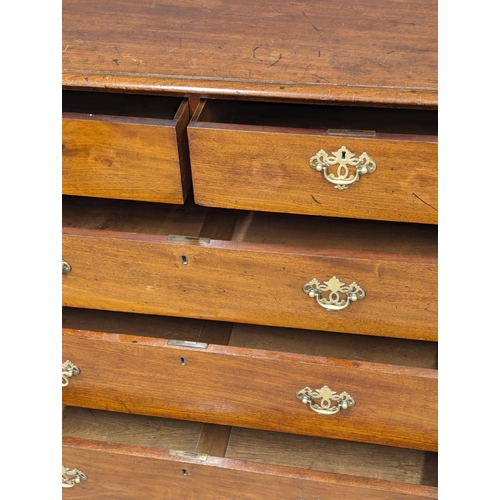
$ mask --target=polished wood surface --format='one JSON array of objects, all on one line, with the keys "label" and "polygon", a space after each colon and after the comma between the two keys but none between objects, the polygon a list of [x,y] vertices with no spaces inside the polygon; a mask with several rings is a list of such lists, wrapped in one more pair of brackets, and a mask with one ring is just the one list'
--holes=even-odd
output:
[{"label": "polished wood surface", "polygon": [[[360,138],[347,135],[339,136],[328,135],[325,129],[319,130],[320,123],[313,123],[313,130],[288,128],[284,119],[281,127],[272,127],[253,125],[212,122],[195,119],[202,111],[198,111],[188,129],[195,201],[200,205],[266,211],[437,224],[438,219],[437,158],[437,135],[409,135],[390,133],[381,133],[372,138]],[[343,145],[358,157],[365,152],[377,163],[377,169],[341,191],[325,179],[322,172],[315,171],[309,165],[309,159],[322,149],[330,154],[339,150]],[[356,122],[357,128],[369,129],[377,124]],[[332,123],[328,128],[335,128],[338,113],[332,110]],[[342,128],[350,128],[348,112],[345,119]],[[279,116],[280,108],[275,105],[277,109],[269,111],[272,116]],[[331,167],[330,172],[335,173],[337,167]]]},{"label": "polished wood surface", "polygon": [[[376,335],[437,341],[437,257],[378,253],[373,252],[292,247],[268,244],[213,240],[208,243],[172,241],[161,235],[63,227],[63,257],[72,265],[72,271],[63,276],[63,306],[155,314],[339,332]],[[325,310],[303,292],[302,287],[314,277],[326,282],[334,275],[349,283],[355,281],[367,291],[367,297],[334,314]]]},{"label": "polished wood surface", "polygon": [[[63,163],[62,256],[73,268],[63,275],[63,362],[69,358],[82,369],[63,390],[63,466],[81,468],[89,478],[74,488],[63,489],[63,497],[88,499],[327,500],[420,500],[437,498],[437,265],[438,250],[437,141],[437,0],[332,0],[271,2],[235,0],[62,0]],[[377,163],[377,170],[340,192],[308,166],[309,158],[322,148],[331,153],[344,145],[357,155],[366,151]],[[328,312],[301,290],[314,277],[322,283],[335,275],[348,284],[355,281],[366,290],[366,297],[337,312]],[[324,385],[353,395],[357,404],[330,417],[316,414],[294,396],[305,385],[317,390]],[[375,136],[354,132],[334,136],[328,129],[375,130]],[[169,344],[169,339],[208,343],[206,347]],[[88,98],[95,108],[80,106]]]},{"label": "polished wood surface", "polygon": [[320,0],[309,6],[297,0],[281,3],[211,0],[202,4],[195,0],[112,0],[105,2],[91,2],[84,0],[64,0],[62,7],[63,20],[62,49],[63,84],[69,87],[94,88],[149,92],[172,92],[180,95],[223,96],[269,99],[314,101],[412,107],[437,107],[437,2],[433,0],[364,0],[358,1]]},{"label": "polished wood surface", "polygon": [[[167,340],[135,337],[104,332],[87,332],[63,329],[63,361],[69,359],[80,368],[81,374],[72,378],[70,384],[63,391],[63,404],[149,415],[191,419],[199,421],[316,436],[328,437],[427,450],[437,451],[437,371],[433,370],[282,352],[223,346],[213,344],[203,349],[170,345]],[[318,390],[326,384],[339,393],[346,391],[356,400],[355,406],[332,416],[318,415],[296,398],[296,393],[307,386]]]},{"label": "polished wood surface", "polygon": [[69,467],[78,467],[87,474],[88,479],[74,488],[63,490],[63,498],[87,500],[97,498],[105,500],[133,500],[171,498],[179,498],[180,493],[185,500],[232,500],[236,498],[243,500],[261,500],[268,497],[271,491],[274,500],[287,500],[294,498],[313,500],[334,496],[346,500],[363,500],[369,495],[370,500],[421,500],[438,498],[437,487],[411,484],[375,479],[354,477],[347,475],[223,458],[211,457],[202,462],[187,458],[170,457],[166,451],[65,437],[63,441],[62,462]]},{"label": "polished wood surface", "polygon": [[[171,346],[165,342],[117,335],[64,331],[62,356],[77,364],[82,373],[73,379],[62,395],[65,404],[152,415],[191,419],[200,421],[346,439],[422,449],[437,450],[437,372],[426,370],[329,359],[212,345],[202,350]],[[338,392],[347,391],[356,399],[356,406],[333,417],[318,416],[294,397],[295,393],[306,386],[316,388],[333,384]],[[224,377],[225,372],[234,374],[229,380]],[[214,395],[219,403],[214,405]]]},{"label": "polished wood surface", "polygon": [[190,189],[189,159],[187,155],[187,145],[186,128],[189,117],[188,103],[184,101],[171,119],[96,114],[93,107],[89,106],[86,114],[69,112],[63,113],[62,128],[63,149],[62,154],[62,194],[148,201],[182,204]]}]

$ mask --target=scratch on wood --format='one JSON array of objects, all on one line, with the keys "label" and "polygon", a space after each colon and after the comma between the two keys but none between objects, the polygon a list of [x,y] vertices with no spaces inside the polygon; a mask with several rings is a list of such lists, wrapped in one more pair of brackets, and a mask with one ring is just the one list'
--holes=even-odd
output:
[{"label": "scratch on wood", "polygon": [[64,50],[62,50],[63,53],[67,51],[67,50],[70,46],[71,45],[67,45]]},{"label": "scratch on wood", "polygon": [[311,65],[310,63],[305,69],[303,74],[302,77],[303,78],[309,70],[309,69]]},{"label": "scratch on wood", "polygon": [[253,51],[253,58],[256,58],[255,54],[256,50],[260,47],[258,46],[254,48]]},{"label": "scratch on wood", "polygon": [[269,65],[271,67],[276,65],[282,58],[282,53],[280,53],[278,59],[273,63]]},{"label": "scratch on wood", "polygon": [[321,202],[319,202],[311,193],[310,195],[311,197],[314,201],[315,202],[318,204],[321,204]]},{"label": "scratch on wood", "polygon": [[142,64],[142,60],[140,59],[135,59],[129,54],[127,54],[121,53],[122,56],[126,58],[130,58],[133,61],[139,64]]},{"label": "scratch on wood", "polygon": [[312,75],[320,79],[326,81],[324,82],[330,83],[328,79],[325,78],[320,76],[321,75],[315,74],[313,73]]},{"label": "scratch on wood", "polygon": [[304,11],[302,9],[302,13],[303,15],[308,21],[314,29],[315,30],[319,32],[321,32],[325,29],[320,29],[315,26],[308,18]]},{"label": "scratch on wood", "polygon": [[412,193],[415,198],[416,198],[437,212],[438,212],[438,210],[414,193]]}]

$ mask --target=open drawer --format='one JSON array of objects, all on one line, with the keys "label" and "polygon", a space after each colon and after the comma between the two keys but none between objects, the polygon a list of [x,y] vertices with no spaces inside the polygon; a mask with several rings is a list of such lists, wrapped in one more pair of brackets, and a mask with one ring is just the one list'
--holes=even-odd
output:
[{"label": "open drawer", "polygon": [[63,416],[63,498],[85,499],[89,498],[134,500],[143,499],[230,500],[234,499],[257,500],[268,498],[275,500],[328,500],[335,498],[350,500],[412,500],[437,498],[437,454],[412,450],[235,428],[229,429],[189,422],[66,407]]},{"label": "open drawer", "polygon": [[190,188],[190,175],[186,129],[189,113],[187,101],[179,98],[111,93],[75,91],[63,91],[62,108],[62,193],[66,194],[182,204]]},{"label": "open drawer", "polygon": [[369,221],[207,209],[202,207],[184,207],[65,196],[63,207],[63,305],[67,306],[176,316],[308,329],[430,340],[437,340],[437,227],[432,225],[402,224]]},{"label": "open drawer", "polygon": [[201,103],[188,126],[188,132],[195,201],[205,206],[357,218],[437,224],[438,171],[437,166],[437,112],[433,111],[291,104],[207,100]]},{"label": "open drawer", "polygon": [[63,308],[63,371],[66,382],[63,392],[63,403],[67,405],[228,425],[426,450],[437,451],[438,435],[437,407],[438,403],[437,343],[249,325],[190,320],[176,318]]}]

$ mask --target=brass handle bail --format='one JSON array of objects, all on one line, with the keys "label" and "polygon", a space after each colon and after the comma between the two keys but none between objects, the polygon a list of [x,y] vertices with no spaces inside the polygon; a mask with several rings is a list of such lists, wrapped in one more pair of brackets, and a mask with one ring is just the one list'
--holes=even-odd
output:
[{"label": "brass handle bail", "polygon": [[63,258],[62,260],[62,273],[64,274],[70,272],[72,268],[70,264],[66,261]]},{"label": "brass handle bail", "polygon": [[[319,172],[323,172],[324,178],[329,182],[334,184],[334,188],[341,190],[347,189],[350,185],[359,180],[364,175],[368,173],[373,173],[376,169],[376,162],[364,151],[358,158],[343,145],[338,151],[332,153],[330,157],[324,149],[319,150],[315,155],[310,158],[309,163],[310,167]],[[337,165],[336,173],[329,173],[329,168]]]},{"label": "brass handle bail", "polygon": [[62,466],[62,488],[71,488],[78,484],[83,480],[87,480],[87,475],[78,469],[70,469]]},{"label": "brass handle bail", "polygon": [[62,364],[62,387],[64,387],[68,386],[69,382],[69,381],[73,375],[76,375],[80,374],[80,369],[73,363],[69,360],[68,360]]},{"label": "brass handle bail", "polygon": [[[303,291],[312,298],[315,298],[318,304],[322,307],[330,311],[336,311],[344,309],[352,302],[363,299],[366,294],[362,288],[354,282],[348,285],[341,281],[334,275],[331,279],[322,283],[315,278],[310,281],[303,286]],[[325,292],[329,292],[326,298],[322,294]],[[341,293],[345,295],[345,298],[341,298]]]},{"label": "brass handle bail", "polygon": [[[323,415],[332,415],[337,413],[341,410],[345,410],[355,405],[355,400],[346,392],[338,394],[325,385],[320,389],[316,389],[314,392],[311,388],[306,387],[296,393],[296,397],[305,404],[308,404],[311,409],[316,412]],[[319,403],[314,401],[319,399]]]}]

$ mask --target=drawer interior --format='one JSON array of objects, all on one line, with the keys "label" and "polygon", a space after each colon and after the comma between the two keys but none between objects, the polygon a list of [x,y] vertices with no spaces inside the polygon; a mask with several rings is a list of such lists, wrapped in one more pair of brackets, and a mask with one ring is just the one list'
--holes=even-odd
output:
[{"label": "drawer interior", "polygon": [[263,463],[290,466],[360,476],[432,486],[437,486],[437,453],[426,452],[361,443],[351,443],[345,441],[255,430],[232,427],[225,457]]},{"label": "drawer interior", "polygon": [[[263,212],[211,209],[188,203],[183,206],[92,198],[63,196],[63,227],[138,233],[149,235],[178,235],[263,244],[329,250],[333,249],[433,257],[437,259],[438,241],[437,225],[397,223],[325,217],[313,217]],[[225,218],[228,231],[219,231]]]},{"label": "drawer interior", "polygon": [[263,126],[321,130],[325,132],[330,129],[351,129],[351,133],[357,134],[361,131],[373,131],[377,133],[429,135],[438,136],[438,112],[430,110],[409,110],[401,109],[314,105],[310,104],[297,104],[219,100],[208,100],[197,118],[197,122],[255,126]]},{"label": "drawer interior", "polygon": [[103,115],[122,116],[142,118],[174,119],[182,100],[181,98],[147,95],[112,93],[103,92],[69,91],[62,91],[62,112]]},{"label": "drawer interior", "polygon": [[141,446],[153,448],[181,450],[195,453],[203,423],[134,415],[64,406],[63,410],[62,427],[63,436],[71,436],[133,446]]},{"label": "drawer interior", "polygon": [[[62,311],[62,327],[69,329],[122,334],[135,336],[135,343],[147,343],[147,337],[179,340],[187,342],[204,342],[238,347],[327,357],[428,369],[438,369],[438,343],[395,338],[358,335],[262,326],[168,317],[64,307]],[[210,339],[207,335],[207,326],[211,329]]]},{"label": "drawer interior", "polygon": [[[322,438],[313,438],[263,431],[247,430],[233,427],[222,439],[218,426],[211,426],[207,429],[215,431],[213,435],[225,441],[225,447],[217,443],[212,449],[221,450],[219,456],[235,460],[243,460],[358,476],[432,486],[437,486],[437,454],[433,453],[374,445],[347,442]],[[203,428],[204,424],[86,409],[75,407],[65,407],[63,413],[63,436],[68,436],[120,444],[168,450],[180,450],[193,453],[210,452],[202,442]]]}]

